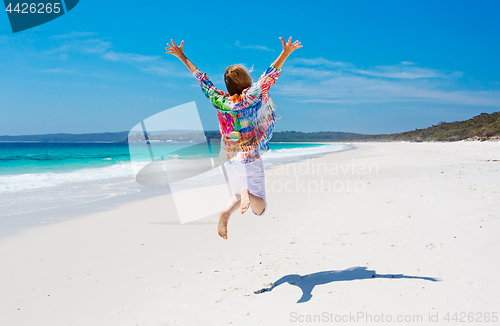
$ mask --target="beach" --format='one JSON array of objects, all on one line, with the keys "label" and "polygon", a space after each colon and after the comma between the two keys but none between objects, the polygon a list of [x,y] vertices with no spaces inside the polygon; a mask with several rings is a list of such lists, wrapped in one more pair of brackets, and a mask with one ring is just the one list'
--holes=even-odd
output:
[{"label": "beach", "polygon": [[234,213],[228,225],[228,241],[217,236],[217,214],[186,224],[179,224],[170,194],[130,202],[106,211],[25,229],[0,239],[0,325],[275,325],[352,323],[363,324],[399,323],[407,325],[438,324],[460,325],[498,321],[500,310],[499,252],[500,248],[500,142],[408,143],[355,143],[347,150],[266,166],[268,210],[264,216]]}]

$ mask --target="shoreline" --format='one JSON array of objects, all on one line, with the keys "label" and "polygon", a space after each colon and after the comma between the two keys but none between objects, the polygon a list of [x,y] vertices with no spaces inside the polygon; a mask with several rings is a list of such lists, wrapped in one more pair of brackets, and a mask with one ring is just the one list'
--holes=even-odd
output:
[{"label": "shoreline", "polygon": [[[92,214],[113,210],[125,205],[129,202],[136,202],[169,194],[169,187],[153,187],[143,186],[135,182],[133,176],[131,167],[131,177],[129,181],[126,177],[117,178],[113,185],[125,184],[131,182],[130,186],[121,186],[126,193],[114,195],[110,197],[101,199],[93,200],[89,202],[72,204],[68,206],[44,208],[36,211],[3,216],[0,216],[1,221],[0,238],[14,234],[19,232],[26,228],[36,227],[42,225],[56,223]],[[312,155],[304,154],[293,154],[292,156],[279,158],[269,158],[265,164],[274,165],[287,164],[334,153],[341,152],[347,150],[352,146],[342,144],[346,148],[331,152],[323,152]],[[85,171],[92,169],[106,169],[120,164],[115,162],[115,164],[103,166],[98,166],[90,168],[78,168],[74,170],[71,169],[62,173],[74,173],[80,170]],[[23,190],[21,191],[41,191],[45,192],[56,187],[64,186],[64,184],[48,187]],[[5,195],[10,196],[16,196],[16,192],[6,192]],[[91,182],[95,183],[100,180],[97,179],[93,181],[82,181],[79,183]],[[342,145],[335,143],[324,143],[324,145]],[[295,149],[303,149],[301,146]],[[128,164],[131,162],[121,163],[122,164]]]}]

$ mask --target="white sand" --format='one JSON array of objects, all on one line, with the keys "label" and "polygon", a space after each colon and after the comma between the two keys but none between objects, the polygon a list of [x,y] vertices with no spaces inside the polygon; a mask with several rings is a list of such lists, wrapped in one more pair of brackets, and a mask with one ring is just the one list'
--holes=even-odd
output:
[{"label": "white sand", "polygon": [[[471,323],[444,320],[446,313],[476,313],[471,318],[484,320],[487,313],[500,312],[500,204],[500,143],[376,143],[356,144],[357,149],[328,155],[307,162],[295,163],[296,174],[292,165],[268,169],[268,214],[262,217],[234,214],[229,225],[229,240],[225,241],[217,236],[214,217],[183,225],[176,224],[176,217],[170,213],[173,204],[168,196],[130,204],[115,210],[27,230],[7,238],[0,239],[0,325],[259,325],[313,324],[292,321],[314,315],[336,319],[359,313],[370,314],[373,320],[421,315],[425,325],[430,314],[446,325]],[[264,293],[254,294],[285,276],[286,282]],[[358,324],[366,324],[366,317],[357,319]],[[400,278],[401,274],[421,278]],[[278,189],[286,185],[288,191]],[[306,295],[312,288],[312,297]]]}]

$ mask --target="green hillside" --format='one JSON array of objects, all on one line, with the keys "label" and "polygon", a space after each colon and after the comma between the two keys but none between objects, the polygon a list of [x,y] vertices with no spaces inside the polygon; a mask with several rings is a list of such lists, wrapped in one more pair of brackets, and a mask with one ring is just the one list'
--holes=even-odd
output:
[{"label": "green hillside", "polygon": [[425,129],[418,129],[411,131],[393,134],[371,135],[358,136],[342,139],[342,141],[390,141],[394,140],[415,141],[456,141],[475,136],[484,137],[491,137],[496,135],[500,135],[500,112],[496,112],[491,114],[483,113],[465,121],[445,122],[441,122]]}]

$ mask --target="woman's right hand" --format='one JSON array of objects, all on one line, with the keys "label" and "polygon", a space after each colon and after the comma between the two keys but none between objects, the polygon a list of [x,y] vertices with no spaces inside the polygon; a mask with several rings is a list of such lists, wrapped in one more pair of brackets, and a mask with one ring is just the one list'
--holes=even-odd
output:
[{"label": "woman's right hand", "polygon": [[294,43],[290,42],[292,41],[292,38],[291,35],[287,43],[282,37],[279,37],[282,42],[283,50],[284,53],[288,55],[292,53],[295,50],[302,47],[301,42],[300,43],[297,39]]},{"label": "woman's right hand", "polygon": [[167,50],[166,53],[171,54],[172,54],[175,56],[180,59],[181,58],[184,56],[183,49],[183,43],[184,41],[182,39],[180,46],[177,46],[175,42],[171,38],[172,45],[169,43],[167,43],[167,47],[165,49]]}]

